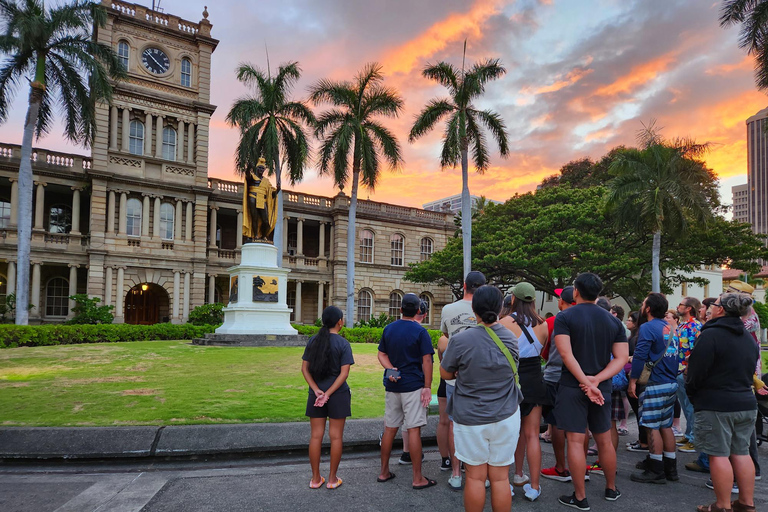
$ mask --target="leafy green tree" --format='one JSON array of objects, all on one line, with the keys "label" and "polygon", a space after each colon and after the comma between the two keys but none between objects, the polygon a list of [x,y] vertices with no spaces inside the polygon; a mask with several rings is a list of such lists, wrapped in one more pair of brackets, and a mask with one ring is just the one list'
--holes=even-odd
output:
[{"label": "leafy green tree", "polygon": [[721,9],[720,23],[723,28],[738,24],[742,25],[739,34],[739,47],[747,50],[747,54],[755,56],[755,81],[759,90],[768,90],[768,37],[768,0],[725,0]]},{"label": "leafy green tree", "polygon": [[[96,42],[92,36],[94,27],[105,26],[107,13],[102,6],[87,0],[78,0],[46,9],[43,0],[0,0],[0,52],[6,57],[0,65],[0,123],[8,119],[10,105],[21,82],[29,82],[28,108],[24,126],[18,183],[18,213],[17,298],[21,304],[29,303],[29,285],[32,203],[32,175],[31,158],[33,137],[39,138],[49,132],[54,122],[54,106],[59,107],[64,116],[64,138],[87,147],[94,140],[96,104],[100,101],[111,102],[112,80],[124,77],[125,72],[112,48]],[[16,315],[16,324],[28,325],[28,311],[21,308]]]},{"label": "leafy green tree", "polygon": [[223,303],[211,303],[195,307],[190,313],[188,319],[188,323],[195,325],[220,325],[224,322]]},{"label": "leafy green tree", "polygon": [[320,174],[332,174],[335,184],[342,189],[348,180],[351,160],[352,181],[347,238],[347,296],[345,320],[349,326],[354,324],[355,276],[356,216],[359,181],[370,190],[374,189],[380,174],[380,160],[385,159],[393,170],[403,163],[400,146],[394,134],[377,120],[381,117],[396,118],[403,110],[403,99],[397,91],[383,85],[384,76],[380,65],[373,63],[365,66],[352,81],[335,81],[322,79],[310,88],[310,98],[316,104],[329,103],[332,107],[318,117],[315,134],[321,141],[319,153]]},{"label": "leafy green tree", "polygon": [[227,116],[228,124],[239,127],[241,136],[236,153],[236,168],[239,174],[245,175],[256,167],[259,158],[264,158],[275,176],[278,195],[277,216],[274,235],[274,243],[278,250],[277,265],[282,266],[283,217],[282,164],[286,164],[291,186],[302,180],[310,153],[310,147],[305,130],[305,125],[314,126],[315,118],[311,110],[302,101],[289,101],[288,96],[300,77],[301,71],[296,61],[279,66],[275,76],[250,64],[241,64],[237,70],[237,80],[253,89],[253,94],[236,100]]},{"label": "leafy green tree", "polygon": [[75,302],[75,306],[71,309],[75,316],[66,323],[71,325],[86,324],[111,324],[114,318],[112,312],[115,306],[109,305],[97,305],[102,300],[96,296],[92,298],[85,294],[76,294],[68,298]]},{"label": "leafy green tree", "polygon": [[639,139],[641,149],[630,148],[618,152],[609,168],[615,177],[608,183],[609,191],[606,200],[606,206],[619,225],[640,232],[649,232],[653,234],[652,260],[652,291],[660,293],[661,273],[660,261],[662,232],[677,236],[686,232],[690,223],[708,223],[712,217],[713,204],[719,206],[717,191],[711,172],[697,157],[707,150],[707,146],[684,140],[664,141],[652,125],[640,132]]},{"label": "leafy green tree", "polygon": [[490,164],[487,146],[487,140],[483,128],[487,129],[498,144],[500,154],[505,157],[510,153],[505,123],[499,114],[491,110],[481,110],[476,108],[473,102],[483,95],[487,83],[504,75],[506,71],[497,58],[475,63],[469,70],[458,69],[445,62],[429,65],[422,72],[423,76],[435,81],[448,89],[449,97],[430,100],[418,116],[409,134],[410,143],[430,132],[442,119],[446,120],[440,159],[441,168],[451,167],[456,168],[460,162],[462,171],[462,219],[467,219],[462,225],[463,253],[463,267],[464,277],[472,268],[472,225],[470,196],[468,182],[469,153],[471,149],[473,163],[478,173],[483,173]]}]

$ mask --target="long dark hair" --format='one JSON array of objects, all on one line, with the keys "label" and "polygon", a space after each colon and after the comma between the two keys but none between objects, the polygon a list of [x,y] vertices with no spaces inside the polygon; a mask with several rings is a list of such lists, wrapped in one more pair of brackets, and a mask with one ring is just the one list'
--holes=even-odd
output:
[{"label": "long dark hair", "polygon": [[472,308],[477,317],[481,319],[483,323],[491,324],[497,321],[502,308],[503,296],[500,290],[493,286],[487,285],[483,285],[473,294],[472,303]]},{"label": "long dark hair", "polygon": [[307,351],[307,359],[309,363],[309,371],[313,378],[317,381],[329,376],[332,370],[331,363],[330,329],[335,327],[343,317],[343,313],[340,308],[333,306],[329,306],[323,310],[321,319],[323,324],[318,333],[310,340]]},{"label": "long dark hair", "polygon": [[536,311],[535,301],[526,302],[513,296],[510,313],[518,324],[522,327],[527,326],[535,327],[545,321],[540,316]]}]

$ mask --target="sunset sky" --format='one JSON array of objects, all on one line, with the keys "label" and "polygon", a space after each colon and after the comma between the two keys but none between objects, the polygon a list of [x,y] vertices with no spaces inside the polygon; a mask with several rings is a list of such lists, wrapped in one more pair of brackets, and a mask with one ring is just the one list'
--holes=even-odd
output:
[{"label": "sunset sky", "polygon": [[[721,29],[717,23],[721,1],[683,0],[415,0],[268,0],[257,2],[234,1],[162,0],[162,9],[195,22],[207,2],[214,36],[221,41],[213,57],[212,102],[218,107],[211,124],[209,175],[233,180],[233,156],[238,134],[223,121],[233,101],[248,91],[233,78],[236,65],[244,61],[266,68],[265,43],[274,69],[279,63],[298,60],[304,74],[293,95],[297,99],[305,98],[307,87],[319,78],[349,79],[368,61],[383,64],[387,85],[397,88],[405,98],[405,111],[400,119],[383,121],[399,136],[406,165],[396,173],[385,171],[375,192],[362,190],[360,197],[415,206],[461,191],[461,170],[439,170],[438,159],[441,128],[414,145],[408,144],[407,135],[414,117],[429,98],[445,95],[443,89],[419,75],[425,64],[444,60],[460,67],[463,41],[468,40],[467,61],[499,57],[509,73],[489,86],[478,107],[496,109],[507,123],[512,152],[508,159],[501,159],[492,143],[492,168],[484,175],[470,174],[470,192],[498,200],[533,189],[541,179],[556,172],[565,162],[587,156],[597,159],[615,145],[633,145],[637,130],[654,117],[666,137],[687,136],[714,144],[706,162],[720,175],[724,201],[730,203],[730,186],[746,182],[746,119],[767,106],[766,96],[754,88],[752,61],[737,46],[737,28]],[[14,115],[0,129],[0,141],[20,143],[26,96],[24,92],[16,99]],[[298,190],[328,196],[335,193],[330,179],[318,177],[313,165]],[[36,145],[82,153],[60,141],[59,130]]]}]

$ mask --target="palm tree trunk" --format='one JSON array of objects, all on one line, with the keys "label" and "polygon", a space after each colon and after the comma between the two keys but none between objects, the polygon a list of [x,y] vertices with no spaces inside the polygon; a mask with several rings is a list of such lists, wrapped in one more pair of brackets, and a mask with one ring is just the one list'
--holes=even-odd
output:
[{"label": "palm tree trunk", "polygon": [[468,148],[463,146],[462,151],[462,219],[461,224],[462,230],[463,252],[463,275],[465,278],[472,268],[471,257],[472,224],[471,203],[468,182]]},{"label": "palm tree trunk", "polygon": [[652,292],[661,293],[660,284],[660,255],[661,235],[661,231],[657,230],[653,235],[652,258]]},{"label": "palm tree trunk", "polygon": [[16,296],[16,315],[15,324],[20,325],[28,325],[29,313],[29,291],[32,214],[33,176],[31,159],[34,131],[45,87],[42,83],[36,81],[31,84],[28,108],[23,135],[18,182],[18,199],[17,210],[18,228]]},{"label": "palm tree trunk", "polygon": [[354,311],[355,289],[354,285],[355,273],[355,256],[356,234],[356,219],[357,199],[360,169],[359,164],[355,164],[353,171],[353,178],[348,220],[347,243],[347,288],[345,323],[348,328],[354,326]]},{"label": "palm tree trunk", "polygon": [[282,170],[278,157],[276,157],[274,162],[276,179],[276,186],[278,190],[277,197],[277,208],[276,223],[273,236],[273,241],[274,245],[277,249],[277,265],[280,269],[283,265],[283,253],[284,249],[283,244],[283,220],[284,216],[283,207],[283,196],[281,179],[282,177]]}]

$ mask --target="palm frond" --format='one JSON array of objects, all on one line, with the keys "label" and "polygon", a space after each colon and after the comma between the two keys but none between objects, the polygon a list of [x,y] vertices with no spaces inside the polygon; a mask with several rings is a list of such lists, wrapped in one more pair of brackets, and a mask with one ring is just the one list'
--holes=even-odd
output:
[{"label": "palm frond", "polygon": [[460,162],[461,155],[459,129],[460,119],[459,112],[454,112],[446,124],[441,151],[440,164],[442,169],[449,167],[456,168]]},{"label": "palm frond", "polygon": [[380,115],[392,118],[398,117],[403,108],[403,99],[395,89],[382,86],[377,84],[372,86],[364,93],[361,108],[361,117],[366,118],[370,116]]},{"label": "palm frond", "polygon": [[491,133],[499,148],[499,152],[502,157],[507,157],[509,153],[508,136],[505,123],[499,114],[490,110],[473,110],[474,113],[480,121]]},{"label": "palm frond", "polygon": [[472,112],[468,112],[466,117],[467,129],[467,135],[472,155],[472,160],[476,168],[476,171],[481,174],[486,171],[490,163],[487,148],[487,141],[483,132],[477,122]]},{"label": "palm frond", "polygon": [[417,139],[425,135],[434,128],[435,124],[437,123],[447,115],[456,110],[456,107],[451,103],[449,99],[431,99],[418,115],[415,120],[408,137],[409,142],[413,143]]},{"label": "palm frond", "polygon": [[381,154],[388,162],[390,167],[394,170],[399,168],[404,162],[400,146],[397,140],[396,135],[385,127],[375,122],[368,122],[363,125],[363,132],[374,141],[379,149]]},{"label": "palm frond", "polygon": [[459,87],[458,71],[450,64],[442,61],[432,65],[427,65],[422,72],[422,76],[432,80],[447,88],[451,96],[454,96]]},{"label": "palm frond", "polygon": [[350,82],[339,82],[326,79],[321,79],[309,88],[309,100],[315,104],[329,103],[335,106],[351,109],[355,109],[357,102],[357,96],[354,88]]},{"label": "palm frond", "polygon": [[360,133],[356,134],[356,138],[359,142],[361,181],[368,189],[374,191],[379,175],[379,162],[374,142],[369,135],[368,130],[364,130]]}]

